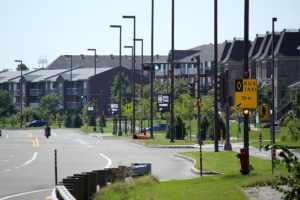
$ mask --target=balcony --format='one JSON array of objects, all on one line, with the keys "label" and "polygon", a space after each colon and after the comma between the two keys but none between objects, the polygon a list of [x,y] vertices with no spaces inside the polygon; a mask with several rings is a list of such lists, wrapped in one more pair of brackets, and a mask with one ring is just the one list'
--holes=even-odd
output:
[{"label": "balcony", "polygon": [[50,90],[50,95],[57,95],[57,88],[53,88],[51,89]]},{"label": "balcony", "polygon": [[20,96],[20,89],[14,89],[14,96]]},{"label": "balcony", "polygon": [[39,103],[30,103],[30,107],[36,109],[38,109]]},{"label": "balcony", "polygon": [[155,71],[155,75],[158,76],[167,76],[167,70],[163,69],[162,69],[158,71]]},{"label": "balcony", "polygon": [[81,93],[81,89],[79,88],[71,88],[67,88],[67,95],[70,95],[71,93],[70,94],[71,89],[72,89],[72,94],[75,94],[73,95],[80,94]]},{"label": "balcony", "polygon": [[188,74],[191,74],[196,75],[197,73],[197,68],[188,68]]},{"label": "balcony", "polygon": [[[174,75],[180,76],[183,75],[197,75],[197,68],[181,68],[179,69],[174,69]],[[205,70],[204,68],[200,68],[200,74],[205,74]]]},{"label": "balcony", "polygon": [[[71,102],[72,108],[73,109],[80,109],[81,107],[81,103],[79,102]],[[67,102],[67,109],[70,109],[70,102]]]},{"label": "balcony", "polygon": [[29,89],[29,95],[32,96],[41,96],[42,94],[42,89]]}]

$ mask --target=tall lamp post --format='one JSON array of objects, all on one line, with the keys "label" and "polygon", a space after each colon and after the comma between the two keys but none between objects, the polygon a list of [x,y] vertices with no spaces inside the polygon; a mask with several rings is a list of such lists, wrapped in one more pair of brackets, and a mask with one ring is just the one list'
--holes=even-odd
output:
[{"label": "tall lamp post", "polygon": [[[170,143],[174,143],[175,142],[174,139],[174,66],[175,68],[174,64],[172,64],[171,75],[171,124],[170,129],[171,135],[171,139]],[[174,62],[174,11],[174,0],[172,0],[172,33],[172,50],[171,62]]]},{"label": "tall lamp post", "polygon": [[121,128],[121,109],[122,111],[121,104],[122,106],[121,101],[121,41],[122,29],[121,25],[110,25],[111,28],[119,28],[120,30],[119,47],[119,110],[118,108],[119,112],[119,134],[118,134],[119,136],[122,135]]},{"label": "tall lamp post", "polygon": [[133,133],[135,133],[135,38],[136,40],[135,35],[135,18],[136,20],[135,16],[127,15],[123,15],[123,18],[130,18],[134,19],[134,28],[133,35],[134,33],[133,42]]},{"label": "tall lamp post", "polygon": [[[94,51],[95,55],[95,63],[94,67],[95,65],[94,72],[94,90],[96,94],[96,61],[97,57],[96,53],[96,49],[86,49],[89,51]],[[95,118],[94,125],[94,130],[93,130],[95,133],[96,129],[96,122],[95,124],[96,120],[96,113],[95,106],[96,102],[94,101],[94,120]],[[102,111],[101,114],[102,116]],[[94,98],[92,99],[94,100]]]},{"label": "tall lamp post", "polygon": [[104,116],[102,104],[103,104],[103,96],[102,92],[103,92],[101,89],[101,114],[100,112],[101,119],[100,117],[101,123],[100,121],[101,129],[101,133],[103,133],[103,118]]},{"label": "tall lamp post", "polygon": [[274,80],[275,82],[274,77],[275,79],[274,74],[274,48],[275,50],[274,41],[274,24],[277,20],[277,18],[272,18],[272,72],[271,76],[272,84],[272,95],[273,93],[272,102],[272,130],[271,128],[272,132],[272,143],[275,144],[275,132],[274,128],[275,122],[275,112],[274,107],[275,109],[274,102],[275,102],[274,99]]},{"label": "tall lamp post", "polygon": [[[132,76],[131,77],[131,91],[132,93],[132,88],[134,91],[133,87],[134,89],[133,84],[134,83],[132,83],[134,79],[133,78]],[[124,48],[131,48],[132,50],[132,58],[133,56],[133,46],[124,46]],[[134,69],[133,58],[132,61],[132,66],[131,75],[132,75],[133,70]],[[132,126],[133,126],[131,123],[131,130],[132,130]],[[132,99],[136,98],[134,97],[134,95]],[[136,126],[133,127],[134,129],[135,127]],[[133,107],[134,108],[134,104]],[[136,110],[132,110],[134,111]],[[135,133],[134,131],[133,133]]]},{"label": "tall lamp post", "polygon": [[72,55],[65,55],[67,61],[68,59],[69,61],[69,57],[71,62],[70,79],[70,114],[69,125],[71,128],[72,117],[71,115],[72,111],[71,113],[72,105]]},{"label": "tall lamp post", "polygon": [[20,66],[21,71],[21,75],[20,86],[20,127],[22,130],[22,102],[23,104],[22,99],[22,80],[23,82],[22,73],[22,60],[15,60],[15,62],[20,62],[21,64],[21,68]]},{"label": "tall lamp post", "polygon": [[[142,101],[143,91],[143,68],[141,64],[141,99]],[[139,39],[141,38],[137,39],[134,40],[138,41],[141,41],[141,56],[142,60],[141,58],[141,63],[143,63],[143,39]],[[142,122],[141,124],[140,130],[142,133]]]}]

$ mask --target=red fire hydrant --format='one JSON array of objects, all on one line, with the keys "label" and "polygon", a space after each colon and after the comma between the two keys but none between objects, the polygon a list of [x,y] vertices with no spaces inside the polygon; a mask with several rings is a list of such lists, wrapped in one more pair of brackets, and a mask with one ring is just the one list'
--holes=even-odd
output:
[{"label": "red fire hydrant", "polygon": [[143,130],[144,134],[145,136],[146,134],[146,129]]},{"label": "red fire hydrant", "polygon": [[249,169],[249,152],[248,148],[242,148],[241,150],[240,148],[240,153],[237,154],[237,157],[240,158],[240,164],[241,166],[240,171],[242,175],[246,175],[249,174],[250,170]]}]

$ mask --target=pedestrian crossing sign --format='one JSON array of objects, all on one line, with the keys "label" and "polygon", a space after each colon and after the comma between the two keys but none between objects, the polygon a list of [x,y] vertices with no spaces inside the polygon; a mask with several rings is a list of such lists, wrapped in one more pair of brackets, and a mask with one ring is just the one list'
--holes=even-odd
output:
[{"label": "pedestrian crossing sign", "polygon": [[270,110],[269,109],[269,105],[259,105],[259,120],[262,121],[269,121],[270,119],[269,114]]}]

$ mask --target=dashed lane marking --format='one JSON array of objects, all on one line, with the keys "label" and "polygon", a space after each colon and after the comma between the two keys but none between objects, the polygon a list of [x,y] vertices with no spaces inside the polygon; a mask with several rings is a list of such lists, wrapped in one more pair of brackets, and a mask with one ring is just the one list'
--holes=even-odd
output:
[{"label": "dashed lane marking", "polygon": [[95,147],[91,145],[84,141],[80,139],[75,139],[78,141],[89,148],[93,148]]},{"label": "dashed lane marking", "polygon": [[22,193],[9,196],[4,197],[0,199],[0,200],[4,200],[9,199],[11,198],[20,196],[29,194],[34,193],[48,191],[53,189],[42,189],[44,190],[39,190],[26,192]]}]

